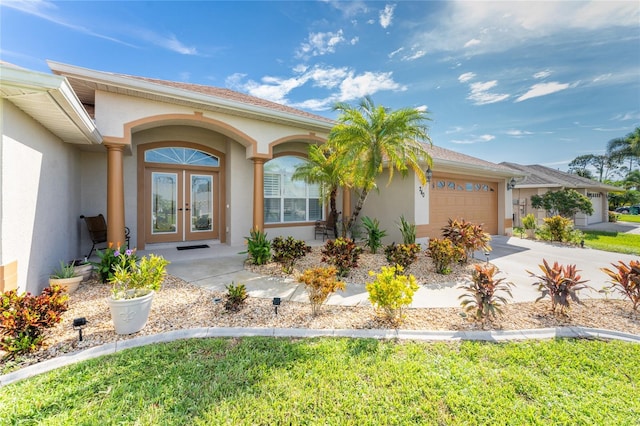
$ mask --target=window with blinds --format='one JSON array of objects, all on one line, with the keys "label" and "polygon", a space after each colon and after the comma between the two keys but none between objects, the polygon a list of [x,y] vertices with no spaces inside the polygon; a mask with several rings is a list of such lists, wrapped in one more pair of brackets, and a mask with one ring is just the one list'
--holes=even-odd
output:
[{"label": "window with blinds", "polygon": [[307,184],[303,181],[293,180],[292,176],[297,166],[305,163],[304,159],[292,156],[286,156],[277,158],[265,163],[264,180],[264,220],[265,224],[274,223],[307,222],[311,221],[322,220],[323,211],[319,185],[315,184]]}]

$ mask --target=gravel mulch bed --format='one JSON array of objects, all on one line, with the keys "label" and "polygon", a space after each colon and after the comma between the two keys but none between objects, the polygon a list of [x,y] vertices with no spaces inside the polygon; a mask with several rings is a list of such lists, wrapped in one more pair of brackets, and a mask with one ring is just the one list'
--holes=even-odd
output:
[{"label": "gravel mulch bed", "polygon": [[[207,290],[169,275],[161,290],[155,295],[148,323],[142,331],[129,336],[117,336],[113,329],[107,302],[110,286],[93,280],[81,284],[78,290],[70,296],[69,309],[63,316],[63,321],[48,332],[45,346],[40,351],[15,361],[0,361],[0,371],[22,367],[64,354],[111,342],[180,329],[203,327],[243,327],[335,329],[357,329],[390,328],[395,326],[378,319],[372,307],[348,307],[329,305],[323,307],[320,316],[312,317],[310,305],[305,303],[287,302],[275,313],[270,299],[248,298],[240,312],[227,312],[219,299],[224,299],[224,294]],[[407,309],[404,321],[398,328],[418,330],[468,330],[487,329],[502,330],[529,329],[564,326],[579,326],[609,329],[640,335],[640,319],[633,314],[630,302],[621,300],[583,300],[584,305],[573,304],[568,317],[555,315],[549,311],[549,299],[536,303],[515,303],[505,306],[503,315],[491,323],[479,324],[463,316],[461,308]],[[415,275],[421,285],[431,286],[463,281],[472,265],[459,266],[449,275],[445,276],[434,273],[429,259],[421,255],[420,260],[407,271]],[[345,281],[362,283],[372,280],[366,272],[386,265],[384,255],[364,253],[358,267]],[[319,248],[297,264],[296,272],[319,264]],[[78,342],[78,332],[72,329],[73,318],[87,317],[88,325],[83,334],[83,342]],[[247,265],[247,269],[275,275],[283,275],[278,265],[271,264],[259,267]]]}]

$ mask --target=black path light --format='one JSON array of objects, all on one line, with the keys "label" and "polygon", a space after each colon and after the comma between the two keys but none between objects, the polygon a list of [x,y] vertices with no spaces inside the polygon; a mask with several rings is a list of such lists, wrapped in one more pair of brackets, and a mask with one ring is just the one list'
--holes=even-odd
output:
[{"label": "black path light", "polygon": [[79,318],[75,318],[73,321],[73,328],[79,332],[79,341],[83,340],[82,330],[86,327],[87,323],[87,321],[85,317],[81,317]]},{"label": "black path light", "polygon": [[277,316],[278,312],[278,306],[280,306],[281,302],[281,298],[279,297],[274,297],[272,302],[275,309],[275,313]]}]

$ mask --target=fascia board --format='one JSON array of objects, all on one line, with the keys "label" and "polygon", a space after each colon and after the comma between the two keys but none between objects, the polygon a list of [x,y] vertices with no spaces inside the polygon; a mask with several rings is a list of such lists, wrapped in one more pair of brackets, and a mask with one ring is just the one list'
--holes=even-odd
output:
[{"label": "fascia board", "polygon": [[84,108],[66,79],[61,76],[47,74],[19,68],[0,66],[0,80],[2,85],[17,87],[27,92],[34,93],[47,93],[59,110],[69,117],[74,124],[77,130],[81,132],[88,140],[91,144],[102,144],[102,138],[95,124]]},{"label": "fascia board", "polygon": [[481,173],[488,174],[495,177],[508,178],[514,177],[515,178],[527,176],[520,172],[495,168],[491,167],[472,164],[461,163],[459,162],[434,158],[433,161],[435,171],[437,166],[439,172],[441,167],[451,169],[456,169],[451,172],[460,171],[465,171],[469,173]]},{"label": "fascia board", "polygon": [[298,125],[308,125],[320,128],[328,132],[333,127],[333,123],[318,120],[278,111],[263,107],[255,106],[226,99],[167,86],[163,86],[159,84],[140,80],[135,80],[88,69],[59,63],[52,61],[47,61],[50,68],[55,72],[77,76],[107,85],[113,85],[126,89],[156,95],[162,95],[181,100],[206,104],[244,113],[249,112],[260,116],[274,118]]}]

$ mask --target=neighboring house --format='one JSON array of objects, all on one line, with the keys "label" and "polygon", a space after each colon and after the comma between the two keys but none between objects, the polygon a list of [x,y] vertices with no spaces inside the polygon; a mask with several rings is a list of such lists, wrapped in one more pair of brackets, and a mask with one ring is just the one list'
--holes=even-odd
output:
[{"label": "neighboring house", "polygon": [[[131,228],[131,245],[146,250],[198,243],[242,245],[252,226],[266,230],[271,238],[282,234],[301,239],[314,239],[314,222],[325,218],[326,210],[316,186],[290,181],[292,171],[306,156],[309,144],[324,144],[334,123],[326,118],[225,89],[102,72],[49,61],[52,75],[0,64],[0,91],[2,95],[1,206],[0,289],[15,288],[38,293],[46,285],[49,272],[60,262],[88,254],[91,243],[81,216],[104,213],[108,220],[108,241],[124,243],[124,226]],[[388,242],[400,240],[396,224],[401,216],[416,224],[419,238],[438,236],[449,216],[484,223],[490,234],[510,234],[512,227],[511,195],[506,183],[518,173],[506,167],[432,146],[433,170],[430,182],[424,188],[412,174],[403,180],[397,175],[388,187],[385,175],[378,182],[380,191],[371,193],[362,214],[378,218],[389,233]],[[342,212],[350,212],[358,194],[346,190],[338,199]]]},{"label": "neighboring house", "polygon": [[523,165],[512,163],[504,162],[500,164],[521,173],[525,177],[517,180],[513,191],[514,226],[522,226],[522,218],[531,212],[535,214],[539,224],[546,215],[544,209],[534,209],[531,205],[531,195],[543,195],[549,191],[556,191],[564,189],[573,189],[591,199],[594,211],[592,215],[587,215],[583,213],[576,213],[574,220],[575,226],[584,226],[595,223],[608,222],[608,192],[619,191],[621,189],[611,185],[607,185],[587,178],[539,165]]}]

